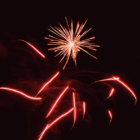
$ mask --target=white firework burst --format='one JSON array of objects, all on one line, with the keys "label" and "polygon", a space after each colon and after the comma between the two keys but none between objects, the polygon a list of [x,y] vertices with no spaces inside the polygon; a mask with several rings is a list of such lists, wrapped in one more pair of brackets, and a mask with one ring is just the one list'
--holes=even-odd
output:
[{"label": "white firework burst", "polygon": [[90,43],[90,41],[95,39],[95,37],[87,38],[89,39],[80,40],[81,38],[91,30],[91,28],[85,31],[81,34],[80,34],[84,27],[87,21],[87,20],[82,24],[80,25],[78,20],[75,31],[74,33],[73,26],[73,21],[71,21],[71,27],[69,27],[68,21],[66,17],[65,17],[67,25],[67,28],[62,26],[59,22],[60,27],[50,27],[50,29],[47,29],[59,37],[55,37],[51,35],[48,36],[50,37],[45,37],[45,39],[47,39],[51,42],[47,45],[57,45],[57,47],[47,49],[50,50],[51,50],[55,52],[60,51],[55,57],[59,55],[62,56],[60,62],[66,57],[67,59],[65,64],[63,68],[64,70],[66,66],[70,57],[70,55],[75,63],[75,67],[76,65],[76,58],[79,51],[81,50],[83,51],[94,58],[97,59],[97,58],[84,49],[83,49],[84,47],[92,50],[96,51],[96,48],[94,47],[100,47],[99,45],[95,45],[95,43]]}]

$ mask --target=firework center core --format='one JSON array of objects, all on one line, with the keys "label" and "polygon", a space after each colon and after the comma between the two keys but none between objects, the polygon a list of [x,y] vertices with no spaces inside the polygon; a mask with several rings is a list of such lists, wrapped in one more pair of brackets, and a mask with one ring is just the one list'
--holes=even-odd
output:
[{"label": "firework center core", "polygon": [[74,46],[74,43],[73,42],[69,42],[69,46],[72,47]]}]

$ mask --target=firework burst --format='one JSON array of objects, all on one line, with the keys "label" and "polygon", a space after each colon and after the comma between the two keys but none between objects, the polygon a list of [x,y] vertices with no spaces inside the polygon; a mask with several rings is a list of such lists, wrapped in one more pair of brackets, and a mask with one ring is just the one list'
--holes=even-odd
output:
[{"label": "firework burst", "polygon": [[80,26],[79,21],[77,23],[75,31],[74,32],[73,25],[73,21],[71,21],[71,27],[69,26],[67,18],[65,17],[67,25],[67,28],[62,26],[59,22],[60,27],[50,27],[50,29],[47,29],[50,31],[59,37],[60,38],[55,37],[51,35],[48,36],[50,37],[45,37],[45,39],[47,39],[51,42],[47,45],[57,45],[57,47],[50,48],[47,50],[51,50],[55,52],[59,51],[59,53],[54,57],[61,55],[59,56],[63,56],[62,57],[60,61],[61,62],[66,56],[66,62],[63,68],[64,70],[66,66],[70,57],[70,55],[75,63],[75,67],[76,65],[76,58],[79,51],[81,50],[83,51],[94,58],[97,59],[97,58],[84,49],[82,48],[87,48],[96,51],[96,48],[94,47],[100,47],[99,45],[95,45],[95,43],[91,43],[89,42],[95,39],[95,37],[87,38],[89,39],[80,40],[81,38],[91,30],[91,28],[85,31],[81,34],[80,34],[82,31],[87,21],[87,20],[82,24]]}]

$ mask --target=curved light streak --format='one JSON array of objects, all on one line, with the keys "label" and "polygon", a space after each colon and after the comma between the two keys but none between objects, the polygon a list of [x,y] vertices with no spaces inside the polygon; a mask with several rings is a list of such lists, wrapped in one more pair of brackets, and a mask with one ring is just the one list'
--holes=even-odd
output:
[{"label": "curved light streak", "polygon": [[47,118],[51,113],[57,104],[60,99],[68,89],[69,87],[68,85],[59,96],[53,105],[46,117]]},{"label": "curved light streak", "polygon": [[108,81],[112,81],[110,80],[115,81],[117,81],[125,87],[132,95],[135,99],[135,102],[134,106],[135,106],[137,102],[137,98],[135,94],[130,87],[120,80],[119,77],[113,77],[109,78],[100,80],[98,80],[90,84],[89,86],[95,83],[99,82]]},{"label": "curved light streak", "polygon": [[72,96],[73,94],[73,103],[74,113],[74,117],[73,115],[74,119],[73,124],[70,130],[71,131],[74,126],[74,125],[76,121],[76,104],[75,97],[75,93],[73,92]]},{"label": "curved light streak", "polygon": [[74,123],[75,125],[76,117],[76,104],[75,97],[75,93],[73,93],[73,101],[74,113]]},{"label": "curved light streak", "polygon": [[0,87],[0,89],[4,90],[8,90],[19,94],[29,99],[36,100],[41,100],[41,98],[33,97],[30,96],[22,92],[15,89],[10,88],[6,87]]},{"label": "curved light streak", "polygon": [[83,100],[83,118],[84,118],[86,110],[86,104]]},{"label": "curved light streak", "polygon": [[112,119],[112,114],[110,110],[108,110],[109,118],[110,116],[110,121],[108,125],[111,123]]},{"label": "curved light streak", "polygon": [[123,82],[117,78],[116,77],[112,77],[119,82],[121,84],[132,94],[135,99],[135,103],[134,106],[135,106],[137,102],[137,98],[135,94],[130,87],[129,87]]},{"label": "curved light streak", "polygon": [[112,96],[114,92],[114,88],[112,88],[109,95],[103,102]]},{"label": "curved light streak", "polygon": [[60,74],[59,70],[50,80],[43,85],[43,86],[38,92],[36,96],[38,96],[39,93],[49,84]]},{"label": "curved light streak", "polygon": [[40,136],[38,140],[41,140],[47,130],[59,120],[70,113],[75,109],[73,108],[70,109],[70,110],[60,116],[56,119],[50,124],[49,125],[47,124],[46,126],[40,135]]},{"label": "curved light streak", "polygon": [[17,40],[20,41],[27,43],[25,44],[27,44],[38,53],[41,57],[45,58],[45,55],[43,54],[35,47],[30,43],[24,40],[20,39]]},{"label": "curved light streak", "polygon": [[114,92],[114,88],[112,88],[110,93],[108,97],[108,98],[112,96]]}]

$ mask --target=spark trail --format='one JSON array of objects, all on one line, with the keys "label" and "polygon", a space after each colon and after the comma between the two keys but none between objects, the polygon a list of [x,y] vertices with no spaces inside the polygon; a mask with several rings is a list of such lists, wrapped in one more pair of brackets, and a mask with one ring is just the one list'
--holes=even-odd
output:
[{"label": "spark trail", "polygon": [[50,80],[43,85],[43,86],[38,92],[36,96],[38,96],[39,93],[49,84],[60,74],[59,70]]},{"label": "spark trail", "polygon": [[0,87],[0,89],[4,90],[8,90],[19,94],[29,99],[34,100],[41,100],[41,98],[32,97],[22,92],[15,89],[10,88],[6,87]]},{"label": "spark trail", "polygon": [[73,92],[72,96],[73,94],[73,103],[74,113],[74,117],[73,115],[74,119],[73,124],[70,130],[70,132],[72,128],[73,128],[76,121],[76,104],[75,97],[75,93]]},{"label": "spark trail", "polygon": [[75,97],[75,93],[73,93],[73,101],[74,113],[74,123],[75,125],[76,117],[76,104]]},{"label": "spark trail", "polygon": [[47,118],[51,113],[57,104],[60,99],[68,89],[69,87],[68,85],[59,96],[53,105],[46,117]]},{"label": "spark trail", "polygon": [[108,125],[111,123],[112,119],[112,114],[110,110],[108,110],[109,118],[110,116],[110,121]]},{"label": "spark trail", "polygon": [[135,106],[137,102],[137,98],[135,94],[132,90],[132,89],[119,79],[119,77],[113,77],[109,78],[100,80],[98,80],[90,84],[89,86],[93,84],[98,82],[111,81],[117,81],[125,87],[132,95],[135,99],[135,103],[134,106]]},{"label": "spark trail", "polygon": [[86,104],[83,100],[83,116],[82,120],[83,120],[85,115],[86,109]]},{"label": "spark trail", "polygon": [[48,126],[48,123],[40,135],[39,139],[37,140],[41,140],[47,130],[59,120],[65,116],[71,113],[74,109],[75,108],[71,108],[70,110],[60,116],[56,119],[50,124]]},{"label": "spark trail", "polygon": [[25,44],[27,44],[38,53],[41,57],[45,58],[45,55],[43,54],[35,47],[30,43],[24,40],[20,39],[17,40],[20,41],[27,43]]},{"label": "spark trail", "polygon": [[94,47],[100,47],[99,45],[95,45],[95,43],[91,43],[89,42],[95,39],[95,37],[91,37],[87,39],[81,40],[79,40],[93,28],[91,28],[85,31],[81,34],[80,34],[84,27],[87,21],[87,20],[82,24],[80,26],[79,21],[77,23],[75,31],[74,32],[73,25],[73,21],[71,21],[71,27],[69,27],[68,21],[66,17],[65,17],[67,25],[68,28],[64,27],[59,23],[60,27],[51,27],[48,30],[57,36],[59,37],[55,37],[51,35],[48,36],[50,37],[44,37],[51,42],[47,44],[50,45],[57,45],[57,47],[51,48],[47,50],[51,50],[55,52],[60,51],[55,57],[61,55],[59,56],[63,56],[62,57],[60,61],[61,62],[66,56],[66,62],[63,68],[64,70],[69,60],[70,57],[70,55],[75,63],[75,67],[76,65],[76,58],[78,54],[78,53],[81,49],[83,51],[94,58],[97,59],[97,58],[84,49],[82,48],[85,48],[96,51],[96,48]]},{"label": "spark trail", "polygon": [[112,88],[110,94],[109,95],[103,102],[112,96],[114,92],[114,88]]}]

